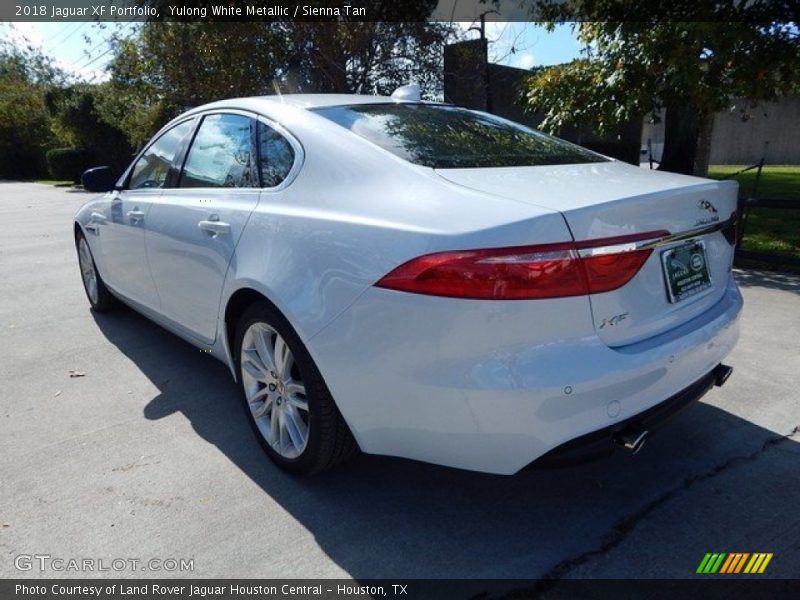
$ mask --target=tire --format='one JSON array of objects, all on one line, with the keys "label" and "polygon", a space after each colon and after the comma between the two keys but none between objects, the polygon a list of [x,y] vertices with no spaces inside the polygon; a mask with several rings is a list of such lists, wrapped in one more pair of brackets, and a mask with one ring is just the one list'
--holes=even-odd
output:
[{"label": "tire", "polygon": [[80,231],[76,236],[75,242],[84,290],[89,301],[92,310],[99,313],[108,311],[114,308],[116,304],[116,300],[105,285],[97,269],[91,250],[84,234]]},{"label": "tire", "polygon": [[309,475],[319,473],[348,459],[358,451],[357,444],[339,411],[317,367],[297,334],[285,318],[269,302],[261,301],[248,306],[237,324],[233,347],[243,407],[249,423],[264,451],[281,468],[294,474]]}]

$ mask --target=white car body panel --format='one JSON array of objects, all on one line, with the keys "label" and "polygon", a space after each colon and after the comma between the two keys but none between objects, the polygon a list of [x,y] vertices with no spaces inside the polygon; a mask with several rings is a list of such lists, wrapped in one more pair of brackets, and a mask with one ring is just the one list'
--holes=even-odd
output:
[{"label": "white car body panel", "polygon": [[97,207],[94,211],[97,215],[104,214],[102,224],[94,223],[102,232],[103,238],[100,252],[94,252],[95,256],[100,255],[104,272],[108,272],[108,284],[121,294],[137,303],[155,309],[159,308],[156,289],[149,272],[145,249],[143,224],[152,203],[160,194],[161,190],[136,190],[112,193],[107,196],[102,207]]},{"label": "white car body panel", "polygon": [[[116,191],[88,203],[75,215],[97,260],[97,269],[112,291],[150,318],[228,364],[235,377],[225,313],[232,296],[249,289],[270,300],[291,323],[310,352],[362,450],[492,473],[513,473],[565,441],[623,420],[672,396],[717,366],[735,345],[741,298],[730,275],[732,249],[719,231],[705,237],[715,287],[694,299],[667,306],[657,250],[622,292],[527,301],[469,300],[427,296],[373,287],[378,280],[404,262],[433,252],[568,242],[664,229],[676,234],[703,216],[696,203],[710,197],[724,221],[735,207],[735,186],[677,175],[654,173],[614,162],[556,166],[436,170],[407,162],[309,111],[308,107],[392,101],[375,97],[302,95],[222,101],[186,113],[200,114],[230,110],[272,122],[301,146],[300,159],[287,183],[275,189],[169,189],[140,192],[148,204],[143,228],[128,227],[128,238],[115,238]],[[213,214],[232,227],[229,235],[211,237],[196,225]],[[600,317],[630,313],[613,331],[597,328]],[[122,274],[138,255],[140,239],[142,263]]]},{"label": "white car body panel", "polygon": [[[741,295],[731,281],[722,300],[699,318],[663,335],[620,349],[611,349],[597,337],[583,298],[540,300],[532,311],[524,302],[470,301],[455,311],[449,299],[413,295],[374,288],[365,293],[352,308],[314,338],[311,345],[315,359],[327,373],[326,381],[364,452],[398,456],[489,473],[512,474],[564,442],[632,416],[668,398],[713,369],[730,353],[738,338],[738,314],[742,305]],[[350,377],[353,363],[359,366],[359,378]],[[587,318],[564,318],[585,312]]]},{"label": "white car body panel", "polygon": [[[471,188],[561,211],[565,216],[575,240],[590,240],[660,230],[679,233],[727,220],[736,209],[738,184],[732,181],[712,181],[678,174],[647,170],[616,161],[606,163],[494,169],[489,172],[479,169],[453,169],[436,171],[444,178]],[[677,242],[653,252],[639,274],[621,290],[590,296],[599,337],[612,346],[630,344],[654,335],[695,317],[719,301],[726,287],[719,285],[679,304],[670,304],[665,294],[660,253],[681,243]],[[734,251],[721,233],[702,237],[707,246],[711,278],[724,284],[728,279]],[[599,328],[602,322],[619,315],[627,315],[614,326]],[[702,201],[711,201],[715,212],[701,207]]]},{"label": "white car body panel", "polygon": [[[230,189],[224,198],[219,198],[218,194],[204,189],[166,189],[153,203],[148,214],[145,240],[148,261],[160,301],[160,312],[206,344],[213,344],[217,334],[217,317],[223,285],[237,243],[253,210],[257,205],[260,193],[259,189]],[[227,228],[222,233],[216,233],[201,229],[198,222],[216,222]]]}]

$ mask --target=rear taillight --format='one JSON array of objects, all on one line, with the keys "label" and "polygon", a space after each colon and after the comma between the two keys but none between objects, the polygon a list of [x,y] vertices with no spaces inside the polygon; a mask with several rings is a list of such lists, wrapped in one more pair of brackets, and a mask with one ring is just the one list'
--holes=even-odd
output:
[{"label": "rear taillight", "polygon": [[725,225],[722,230],[724,236],[731,246],[735,246],[738,242],[738,215],[737,211],[734,211]]},{"label": "rear taillight", "polygon": [[617,253],[583,257],[582,262],[587,278],[589,293],[599,293],[611,291],[620,288],[633,278],[652,253],[652,249],[643,249]]},{"label": "rear taillight", "polygon": [[506,300],[537,299],[576,296],[609,291],[619,288],[633,278],[650,255],[652,249],[637,249],[636,242],[668,235],[668,232],[659,231],[629,236],[600,239],[577,243],[572,242],[518,247],[444,252],[422,256],[401,265],[380,280],[375,286],[384,288],[421,294],[472,299],[501,299]]},{"label": "rear taillight", "polygon": [[396,268],[377,283],[378,287],[429,295],[477,299],[531,299],[581,295],[586,294],[586,284],[573,243],[521,247],[436,253],[416,258]]}]

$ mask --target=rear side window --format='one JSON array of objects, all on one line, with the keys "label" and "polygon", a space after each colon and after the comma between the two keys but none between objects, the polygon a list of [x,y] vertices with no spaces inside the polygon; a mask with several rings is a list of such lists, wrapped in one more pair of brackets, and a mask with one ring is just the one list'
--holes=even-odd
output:
[{"label": "rear side window", "polygon": [[313,109],[319,114],[400,157],[412,163],[434,168],[468,168],[551,165],[604,162],[608,159],[574,144],[547,135],[519,124],[489,114],[443,105],[409,104],[366,104]]},{"label": "rear side window", "polygon": [[193,120],[189,120],[179,124],[162,134],[142,155],[135,164],[128,185],[129,189],[163,188],[170,168],[183,139],[191,132]]},{"label": "rear side window", "polygon": [[295,159],[295,152],[288,140],[276,130],[261,122],[258,122],[258,132],[261,180],[263,187],[267,188],[279,186],[286,178],[292,169]]},{"label": "rear side window", "polygon": [[255,182],[252,166],[253,159],[251,127],[251,119],[245,116],[232,114],[216,114],[205,116],[190,147],[179,181],[178,187],[253,187]]}]

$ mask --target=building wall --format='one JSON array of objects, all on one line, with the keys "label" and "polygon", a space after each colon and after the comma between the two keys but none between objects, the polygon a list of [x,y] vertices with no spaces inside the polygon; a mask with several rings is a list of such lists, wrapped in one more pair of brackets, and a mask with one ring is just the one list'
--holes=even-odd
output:
[{"label": "building wall", "polygon": [[[800,164],[800,97],[783,98],[777,102],[763,103],[749,109],[745,120],[740,107],[744,106],[744,99],[735,100],[733,110],[716,113],[712,138],[710,164],[728,164],[751,165],[758,163],[763,156],[767,164]],[[664,115],[662,110],[659,123],[644,122],[642,133],[642,145],[644,148],[649,138],[654,148],[654,158],[658,161],[664,140]]]},{"label": "building wall", "polygon": [[791,97],[775,102],[761,104],[748,110],[748,119],[743,120],[741,110],[735,110],[716,114],[712,139],[711,164],[756,164],[763,156],[768,164],[800,164],[800,97]]}]

